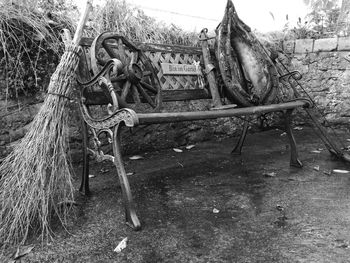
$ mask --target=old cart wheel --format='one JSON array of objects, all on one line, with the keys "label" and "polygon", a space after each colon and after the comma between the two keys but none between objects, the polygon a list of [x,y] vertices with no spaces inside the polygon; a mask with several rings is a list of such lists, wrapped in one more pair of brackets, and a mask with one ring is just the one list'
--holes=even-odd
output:
[{"label": "old cart wheel", "polygon": [[123,65],[123,69],[116,74],[112,75],[111,80],[115,89],[119,95],[121,100],[126,104],[131,101],[135,103],[136,107],[141,105],[141,103],[147,103],[154,109],[159,109],[161,102],[160,92],[161,88],[159,80],[153,67],[147,57],[133,44],[122,36],[117,35],[112,32],[104,32],[97,37],[93,42],[91,48],[91,67],[94,74],[95,75],[99,72],[102,66],[106,64],[109,59],[115,58],[121,61]]}]

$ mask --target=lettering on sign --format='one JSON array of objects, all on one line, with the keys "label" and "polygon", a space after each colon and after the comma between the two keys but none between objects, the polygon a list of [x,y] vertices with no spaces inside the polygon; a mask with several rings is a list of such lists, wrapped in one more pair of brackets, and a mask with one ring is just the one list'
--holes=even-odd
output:
[{"label": "lettering on sign", "polygon": [[161,62],[161,67],[164,75],[201,75],[200,67],[196,66],[197,65],[182,64],[162,63]]}]

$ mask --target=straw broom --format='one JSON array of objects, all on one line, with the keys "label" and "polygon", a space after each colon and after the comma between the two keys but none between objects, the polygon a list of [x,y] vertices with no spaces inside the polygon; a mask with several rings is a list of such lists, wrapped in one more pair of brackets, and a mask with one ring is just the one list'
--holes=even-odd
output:
[{"label": "straw broom", "polygon": [[86,9],[80,20],[73,40],[66,44],[65,52],[61,58],[60,62],[50,80],[47,96],[41,108],[31,124],[31,128],[19,144],[15,146],[13,151],[3,162],[0,167],[0,247],[3,245],[24,243],[30,231],[37,230],[43,240],[51,235],[50,222],[53,217],[58,217],[63,226],[66,222],[69,206],[61,204],[73,200],[74,189],[72,183],[71,167],[67,158],[68,142],[68,115],[67,108],[72,92],[72,82],[75,78],[75,74],[79,61],[79,44],[85,22],[92,7],[91,0],[87,0]]}]

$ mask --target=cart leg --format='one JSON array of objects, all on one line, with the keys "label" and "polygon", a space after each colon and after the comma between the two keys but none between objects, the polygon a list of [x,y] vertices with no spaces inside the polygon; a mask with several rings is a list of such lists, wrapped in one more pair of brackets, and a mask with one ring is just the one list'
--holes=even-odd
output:
[{"label": "cart leg", "polygon": [[243,129],[239,139],[236,145],[232,151],[231,153],[236,155],[240,155],[242,150],[243,145],[248,131],[249,123],[247,117],[245,117],[244,120]]},{"label": "cart leg", "polygon": [[82,121],[82,126],[83,154],[83,164],[82,177],[81,184],[79,190],[80,192],[84,192],[86,196],[87,195],[90,195],[89,182],[89,162],[88,143],[88,129],[87,125],[83,119]]},{"label": "cart leg", "polygon": [[141,226],[140,222],[136,214],[135,207],[135,203],[134,203],[132,195],[128,178],[126,174],[121,154],[120,133],[120,125],[116,125],[113,132],[113,143],[114,163],[116,167],[122,191],[124,208],[125,208],[126,223],[135,230],[140,230]]},{"label": "cart leg", "polygon": [[303,166],[301,161],[299,160],[297,151],[296,142],[292,131],[291,124],[292,114],[293,110],[291,109],[292,110],[287,110],[285,113],[285,122],[286,132],[289,140],[291,151],[290,166],[296,167],[300,167],[299,168]]}]

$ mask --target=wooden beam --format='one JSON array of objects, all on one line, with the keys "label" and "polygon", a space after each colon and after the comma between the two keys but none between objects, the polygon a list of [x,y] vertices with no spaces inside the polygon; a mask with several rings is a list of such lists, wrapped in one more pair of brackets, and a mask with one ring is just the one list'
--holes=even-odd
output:
[{"label": "wooden beam", "polygon": [[[144,52],[147,51],[155,52],[172,53],[182,53],[194,55],[201,55],[202,51],[201,47],[185,46],[179,45],[161,44],[147,43],[137,42],[132,43]],[[80,40],[80,45],[86,47],[90,47],[94,39],[95,38],[89,38],[85,37]],[[113,44],[110,45],[113,47]],[[210,51],[214,52],[213,50]]]},{"label": "wooden beam", "polygon": [[214,72],[213,73],[214,66],[211,62],[210,52],[209,49],[208,40],[207,29],[203,29],[200,35],[200,39],[202,46],[203,59],[205,67],[205,72],[209,84],[210,90],[212,96],[213,106],[216,107],[221,107],[222,105],[220,96],[216,81],[216,78]]},{"label": "wooden beam", "polygon": [[[211,96],[206,90],[202,89],[194,89],[190,90],[165,90],[161,91],[162,95],[162,102],[181,101],[193,100],[206,99],[211,99]],[[87,92],[84,95],[86,99],[86,105],[106,105],[111,102],[105,94],[101,91],[93,91],[91,92]],[[126,102],[131,104],[134,103],[132,99],[128,98]],[[148,102],[142,98],[141,97],[141,102],[146,103]]]},{"label": "wooden beam", "polygon": [[241,108],[237,108],[224,110],[202,111],[188,112],[157,113],[151,113],[137,114],[139,120],[139,124],[155,124],[168,123],[197,120],[212,119],[224,117],[244,116],[249,115],[266,113],[280,111],[297,108],[298,107],[305,107],[309,106],[309,102],[305,100],[299,100],[297,101],[287,102],[285,103],[257,106]]}]

